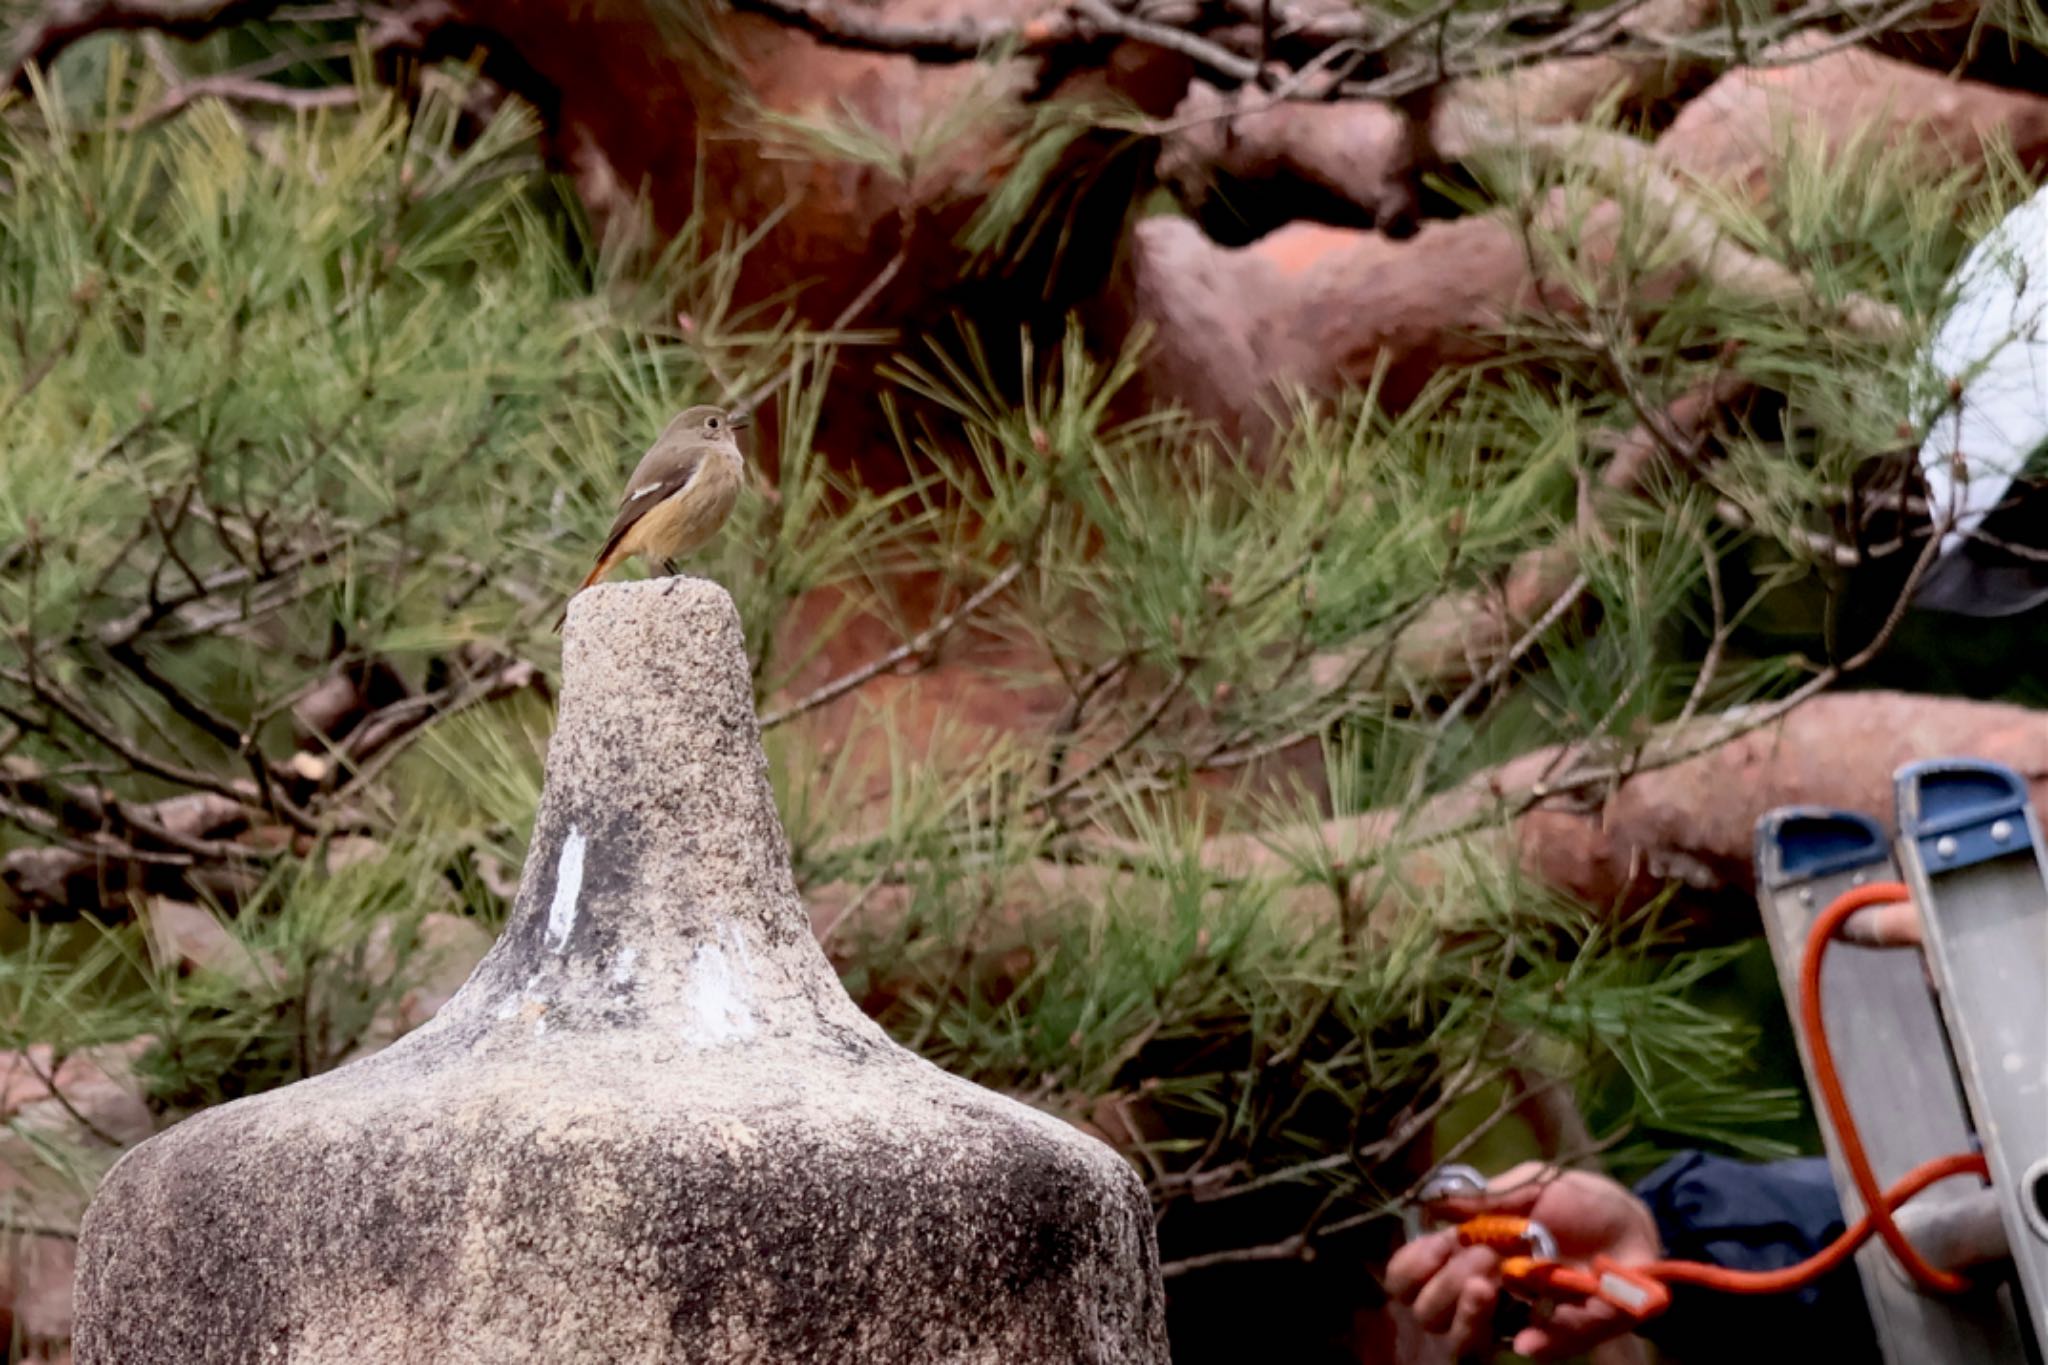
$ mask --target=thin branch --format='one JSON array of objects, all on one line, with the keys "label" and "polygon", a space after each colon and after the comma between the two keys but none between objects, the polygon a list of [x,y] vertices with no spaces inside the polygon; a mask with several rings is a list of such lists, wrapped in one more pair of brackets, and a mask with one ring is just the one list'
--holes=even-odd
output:
[{"label": "thin branch", "polygon": [[0,1218],[0,1233],[17,1236],[44,1237],[75,1242],[80,1235],[77,1229],[48,1224],[43,1224],[9,1218]]},{"label": "thin branch", "polygon": [[1042,790],[1030,799],[1026,806],[1033,808],[1049,807],[1060,798],[1078,787],[1090,777],[1108,767],[1145,737],[1157,725],[1174,701],[1179,699],[1197,664],[1191,659],[1179,663],[1171,680],[1159,690],[1134,723],[1106,750],[1072,773]]},{"label": "thin branch", "polygon": [[1226,1265],[1264,1262],[1313,1259],[1312,1236],[1307,1233],[1298,1233],[1277,1242],[1256,1246],[1228,1249],[1181,1258],[1161,1263],[1160,1276],[1168,1280],[1201,1270]]},{"label": "thin branch", "polygon": [[514,659],[479,676],[423,696],[402,699],[370,715],[348,736],[344,756],[356,768],[343,787],[362,787],[375,778],[432,722],[446,719],[467,709],[526,690],[545,687],[544,674],[529,661]]},{"label": "thin branch", "polygon": [[77,1108],[63,1092],[56,1079],[58,1064],[53,1053],[51,1070],[46,1073],[35,1060],[30,1050],[24,1049],[15,1054],[43,1086],[51,1099],[92,1137],[108,1146],[118,1148],[126,1145]]},{"label": "thin branch", "polygon": [[1482,694],[1498,684],[1580,600],[1591,585],[1590,576],[1582,570],[1511,646],[1498,657],[1451,702],[1436,722],[1427,749],[1415,762],[1410,792],[1411,802],[1420,798],[1427,787],[1434,758],[1451,727]]},{"label": "thin branch", "polygon": [[1256,84],[1260,69],[1253,60],[1232,53],[1214,43],[1177,28],[1124,14],[1102,0],[1072,0],[1074,9],[1105,31],[1187,57],[1209,71],[1244,84]]},{"label": "thin branch", "polygon": [[1069,702],[1048,732],[1047,785],[1057,784],[1060,780],[1068,748],[1088,707],[1096,696],[1118,679],[1137,662],[1137,655],[1127,651],[1105,660],[1077,683],[1071,685]]},{"label": "thin branch", "polygon": [[258,798],[268,808],[288,800],[274,787],[284,779],[263,754],[252,728],[239,726],[167,677],[134,645],[125,643],[109,648],[108,655],[157,695],[173,712],[246,761],[258,788]]},{"label": "thin branch", "polygon": [[1021,559],[1009,565],[963,603],[902,644],[862,666],[840,676],[813,690],[797,701],[763,716],[759,724],[765,732],[838,699],[910,660],[930,653],[948,634],[1014,583],[1026,566]]},{"label": "thin branch", "polygon": [[187,591],[153,601],[99,627],[94,638],[110,650],[133,642],[148,630],[189,606],[236,588],[261,586],[301,569],[319,565],[335,555],[348,542],[338,535],[280,557],[266,569],[236,564],[203,577]]},{"label": "thin branch", "polygon": [[[188,802],[220,798],[183,796],[143,805],[127,803],[106,789],[82,787],[32,770],[32,765],[12,760],[0,766],[0,787],[21,802],[9,814],[25,827],[48,834],[67,829],[105,841],[112,829],[129,838],[139,838],[186,855],[180,862],[254,860],[266,857],[266,851],[229,841],[208,838],[173,826],[169,810],[200,830],[217,829],[226,821],[195,819]],[[134,856],[137,861],[167,861],[143,849],[81,841],[76,850],[94,855]],[[221,811],[245,812],[246,807],[240,802],[221,801]]]},{"label": "thin branch", "polygon": [[46,68],[72,43],[102,32],[152,30],[182,38],[197,39],[226,28],[265,17],[278,7],[279,0],[50,0],[28,18],[5,47],[6,88],[20,87],[32,65]]},{"label": "thin branch", "polygon": [[234,74],[222,74],[193,79],[172,88],[155,106],[122,119],[117,125],[120,131],[132,132],[169,118],[198,100],[212,98],[234,103],[287,109],[302,112],[349,106],[359,102],[359,91],[349,86],[293,87]]},{"label": "thin branch", "polygon": [[889,20],[864,7],[825,0],[730,0],[735,10],[767,17],[813,37],[825,45],[851,50],[907,56],[925,64],[949,64],[974,61],[1000,48],[1029,57],[1074,44],[1079,32],[1070,15],[1060,11],[1020,24],[971,18],[920,22]]},{"label": "thin branch", "polygon": [[[259,813],[267,813],[256,792],[202,771],[160,757],[131,742],[117,727],[79,700],[37,675],[0,665],[0,680],[20,688],[61,714],[136,771],[188,788],[225,797]],[[281,802],[275,810],[305,833],[323,833],[321,825],[295,803]]]}]

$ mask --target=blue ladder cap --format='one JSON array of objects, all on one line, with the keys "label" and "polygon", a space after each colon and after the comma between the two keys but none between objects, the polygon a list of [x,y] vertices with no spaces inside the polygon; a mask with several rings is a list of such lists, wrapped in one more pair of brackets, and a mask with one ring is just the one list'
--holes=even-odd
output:
[{"label": "blue ladder cap", "polygon": [[1759,820],[1755,834],[1755,857],[1759,885],[1772,890],[1885,861],[1889,854],[1889,840],[1876,821],[1859,813],[1822,807],[1794,806],[1773,809]]},{"label": "blue ladder cap", "polygon": [[1945,759],[1908,764],[1897,771],[1894,782],[1901,838],[1912,839],[1920,848],[1923,862],[1930,874],[1949,871],[2032,848],[2029,789],[2024,779],[2004,765],[1979,760]]}]

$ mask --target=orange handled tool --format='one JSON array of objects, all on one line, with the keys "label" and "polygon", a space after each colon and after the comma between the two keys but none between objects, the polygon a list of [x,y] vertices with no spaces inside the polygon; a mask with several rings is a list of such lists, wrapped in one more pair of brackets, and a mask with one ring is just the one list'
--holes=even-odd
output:
[{"label": "orange handled tool", "polygon": [[[1738,1271],[1706,1263],[1666,1259],[1627,1267],[1600,1256],[1582,1267],[1559,1262],[1555,1237],[1539,1222],[1519,1216],[1480,1213],[1456,1226],[1461,1244],[1486,1246],[1503,1253],[1502,1284],[1521,1298],[1554,1302],[1602,1299],[1640,1323],[1668,1309],[1673,1284],[1690,1284],[1743,1295],[1796,1291],[1834,1270],[1874,1235],[1881,1237],[1910,1276],[1929,1292],[1954,1292],[1970,1286],[1966,1277],[1929,1265],[1899,1230],[1891,1212],[1929,1185],[1960,1174],[1989,1178],[1982,1155],[1962,1152],[1920,1164],[1888,1190],[1879,1190],[1846,1101],[1827,1041],[1820,1001],[1820,967],[1827,947],[1848,917],[1866,906],[1907,899],[1908,889],[1893,882],[1856,887],[1836,899],[1813,921],[1801,964],[1801,1020],[1813,1061],[1814,1084],[1836,1132],[1843,1160],[1867,1212],[1830,1245],[1802,1263],[1776,1271]],[[1410,1222],[1411,1236],[1419,1229],[1419,1208],[1454,1197],[1473,1198],[1486,1194],[1485,1178],[1469,1166],[1449,1165],[1437,1170],[1416,1194]]]}]

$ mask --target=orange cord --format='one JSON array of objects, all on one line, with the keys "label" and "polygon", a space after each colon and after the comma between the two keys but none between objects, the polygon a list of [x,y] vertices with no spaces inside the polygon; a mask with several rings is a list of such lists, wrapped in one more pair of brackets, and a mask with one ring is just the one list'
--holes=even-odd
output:
[{"label": "orange cord", "polygon": [[[1842,1158],[1866,1210],[1866,1217],[1909,1275],[1925,1289],[1951,1294],[1969,1288],[1969,1278],[1929,1265],[1899,1229],[1879,1187],[1836,1072],[1821,1006],[1821,969],[1825,953],[1838,929],[1852,914],[1868,906],[1910,899],[1909,889],[1895,881],[1850,888],[1826,907],[1811,925],[1803,955],[1800,979],[1801,1022],[1811,1055],[1816,1088],[1834,1127]],[[1979,1175],[1987,1173],[1981,1156],[1971,1156]]]},{"label": "orange cord", "polygon": [[[1706,1263],[1664,1259],[1637,1267],[1644,1274],[1667,1283],[1696,1285],[1736,1294],[1772,1294],[1800,1289],[1834,1270],[1872,1236],[1878,1222],[1872,1211],[1883,1210],[1882,1220],[1890,1222],[1890,1210],[1936,1182],[1962,1174],[1986,1175],[1987,1169],[1982,1155],[1964,1152],[1935,1159],[1917,1166],[1871,1204],[1859,1220],[1822,1251],[1800,1263],[1774,1271],[1738,1271]],[[1967,1279],[1937,1270],[1945,1278],[1959,1280],[1967,1287]]]},{"label": "orange cord", "polygon": [[1503,1252],[1520,1249],[1526,1240],[1527,1219],[1519,1216],[1492,1214],[1481,1214],[1466,1220],[1459,1225],[1457,1231],[1460,1242],[1465,1245],[1479,1245]]},{"label": "orange cord", "polygon": [[[1909,890],[1900,883],[1879,883],[1853,888],[1837,898],[1813,922],[1803,954],[1800,977],[1800,1016],[1811,1057],[1815,1086],[1837,1136],[1844,1162],[1866,1212],[1827,1248],[1796,1265],[1773,1271],[1739,1271],[1701,1262],[1663,1260],[1623,1268],[1601,1257],[1592,1268],[1633,1282],[1617,1295],[1612,1281],[1546,1260],[1511,1255],[1503,1264],[1504,1279],[1528,1293],[1542,1295],[1561,1290],[1578,1297],[1602,1296],[1641,1319],[1651,1317],[1668,1305],[1668,1294],[1634,1292],[1674,1284],[1689,1284],[1737,1294],[1772,1294],[1800,1289],[1836,1269],[1873,1235],[1880,1236],[1909,1275],[1927,1290],[1948,1293],[1970,1288],[1970,1279],[1928,1264],[1896,1225],[1892,1211],[1930,1185],[1961,1174],[1988,1178],[1988,1167],[1980,1153],[1960,1153],[1921,1163],[1888,1190],[1880,1190],[1854,1123],[1827,1040],[1820,995],[1822,962],[1827,948],[1845,919],[1867,906],[1909,899]],[[1530,1221],[1518,1216],[1482,1214],[1458,1225],[1459,1240],[1467,1245],[1484,1245],[1505,1253],[1525,1245]]]}]

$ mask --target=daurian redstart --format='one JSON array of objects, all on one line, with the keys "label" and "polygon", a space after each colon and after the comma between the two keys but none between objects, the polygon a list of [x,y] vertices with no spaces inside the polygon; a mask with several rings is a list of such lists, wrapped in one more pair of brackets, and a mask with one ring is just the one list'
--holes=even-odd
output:
[{"label": "daurian redstart", "polygon": [[630,556],[640,554],[646,562],[673,572],[673,562],[706,544],[729,517],[745,478],[736,433],[752,423],[748,413],[701,405],[687,409],[669,423],[639,463],[627,483],[614,523],[592,569],[577,591],[598,583]]}]

